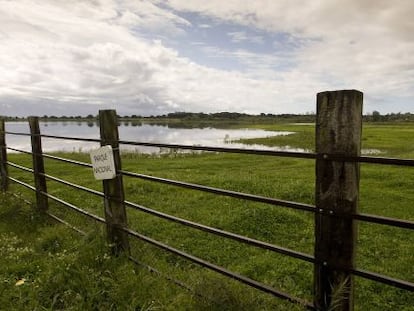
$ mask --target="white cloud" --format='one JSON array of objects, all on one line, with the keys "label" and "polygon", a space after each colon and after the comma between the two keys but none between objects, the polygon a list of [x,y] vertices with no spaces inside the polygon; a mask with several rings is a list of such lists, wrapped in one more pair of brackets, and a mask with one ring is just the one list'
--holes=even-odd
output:
[{"label": "white cloud", "polygon": [[[110,0],[82,1],[22,0],[18,2],[0,0],[1,29],[0,38],[0,108],[27,114],[29,105],[38,105],[37,113],[46,114],[51,109],[70,112],[70,108],[89,113],[96,113],[95,108],[114,107],[122,114],[157,114],[175,110],[200,111],[242,111],[252,113],[269,112],[278,113],[314,111],[315,92],[336,88],[359,88],[379,98],[388,96],[391,91],[407,98],[413,98],[414,66],[414,47],[412,14],[414,1],[347,1],[346,5],[340,1],[240,1],[232,0],[186,1],[182,0],[156,1],[139,0],[121,1]],[[184,37],[188,27],[209,28],[208,23],[191,23],[179,15],[180,11],[195,12],[214,19],[258,28],[270,32],[287,32],[296,48],[286,55],[257,54],[243,50],[226,51],[206,46],[201,37],[198,45],[214,54],[236,58],[244,65],[245,73],[208,68],[181,57],[177,51],[163,45],[162,36],[169,38]],[[261,36],[250,36],[241,30],[227,33],[233,41],[261,43]],[[281,69],[286,62],[290,65],[288,69]],[[165,9],[166,3],[175,10]]]},{"label": "white cloud", "polygon": [[191,26],[191,22],[157,6],[157,1],[139,0],[130,0],[128,1],[121,2],[118,8],[120,17],[117,22],[128,27],[137,27],[148,30],[159,31],[162,33],[175,35],[184,33],[182,27]]},{"label": "white cloud", "polygon": [[392,2],[385,0],[332,0],[326,1],[286,0],[275,1],[269,0],[246,1],[234,0],[223,1],[219,0],[206,1],[202,0],[166,0],[166,3],[176,10],[197,12],[239,24],[250,25],[270,31],[281,31],[309,36],[341,35],[343,29],[345,34],[351,30],[356,33],[360,32],[363,25],[373,28],[385,29],[407,40],[413,40],[411,33],[414,23],[411,17],[414,9],[414,2],[404,0],[396,0]]},{"label": "white cloud", "polygon": [[[400,95],[414,97],[413,79],[414,57],[414,18],[414,2],[402,0],[394,1],[353,0],[349,1],[336,0],[324,1],[272,1],[268,0],[246,1],[230,0],[226,1],[216,0],[204,1],[168,0],[169,5],[176,10],[190,11],[237,24],[252,26],[266,31],[289,33],[293,39],[299,43],[298,49],[289,57],[297,63],[296,70],[313,75],[319,81],[331,80],[330,88],[358,88],[377,97],[390,97],[394,93],[397,100]],[[233,40],[239,41],[247,39],[243,33],[233,34]],[[289,76],[284,74],[284,79]]]},{"label": "white cloud", "polygon": [[243,31],[239,31],[235,32],[230,32],[226,34],[231,38],[231,40],[232,42],[237,43],[242,42],[247,40],[248,38],[247,34]]},{"label": "white cloud", "polygon": [[211,25],[207,24],[199,24],[198,27],[201,28],[207,29],[213,27]]},{"label": "white cloud", "polygon": [[[8,34],[2,41],[0,48],[0,95],[4,100],[12,98],[24,105],[55,102],[55,105],[76,105],[78,109],[83,104],[99,107],[117,105],[119,109],[129,113],[160,113],[173,110],[185,110],[206,111],[231,110],[255,112],[274,110],[267,107],[274,99],[269,100],[269,94],[273,94],[278,87],[277,83],[270,81],[256,81],[239,73],[227,72],[201,66],[179,57],[176,51],[163,46],[161,41],[148,41],[132,35],[129,28],[124,27],[122,19],[124,15],[110,8],[111,1],[105,5],[74,3],[74,9],[69,9],[66,5],[58,6],[51,2],[1,3],[1,15],[6,17],[3,30]],[[181,19],[172,17],[169,21],[174,25],[182,23]],[[155,14],[163,19],[165,14]],[[252,101],[257,102],[252,108]],[[151,19],[156,15],[150,13]]]},{"label": "white cloud", "polygon": [[[141,97],[135,97],[136,93],[156,93],[158,87],[151,79],[154,72],[168,66],[177,56],[175,52],[162,47],[159,43],[152,43],[137,39],[130,34],[129,29],[117,25],[116,12],[104,5],[99,6],[79,4],[73,3],[73,9],[68,9],[62,1],[63,6],[57,6],[53,3],[21,2],[17,4],[12,1],[0,5],[0,15],[4,17],[2,30],[7,35],[2,38],[0,49],[0,67],[2,74],[0,78],[0,96],[16,96],[36,100],[54,100],[61,102],[103,103],[116,98],[122,102],[134,99],[139,103]],[[181,19],[172,18],[170,23],[181,22]],[[165,24],[165,15],[159,14]]]},{"label": "white cloud", "polygon": [[263,42],[263,37],[261,36],[256,36],[248,35],[246,32],[242,31],[234,31],[236,32],[231,32],[227,33],[233,43],[238,43],[247,41],[254,44],[262,44]]}]

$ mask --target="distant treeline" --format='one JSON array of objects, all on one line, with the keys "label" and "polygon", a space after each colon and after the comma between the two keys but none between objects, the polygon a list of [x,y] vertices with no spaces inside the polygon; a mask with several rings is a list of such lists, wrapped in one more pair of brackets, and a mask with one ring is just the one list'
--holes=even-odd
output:
[{"label": "distant treeline", "polygon": [[[122,120],[136,120],[154,122],[200,122],[204,123],[224,121],[229,122],[252,122],[257,123],[266,122],[315,122],[317,116],[313,113],[303,114],[280,114],[262,113],[258,115],[252,115],[243,113],[231,112],[205,113],[179,112],[175,112],[156,116],[125,115],[117,117]],[[391,113],[382,115],[379,111],[373,111],[373,112],[363,116],[364,121],[369,122],[414,122],[414,113]],[[99,116],[90,114],[86,116],[64,116],[44,115],[40,117],[41,120],[45,120],[88,121],[98,120]],[[25,117],[0,116],[0,118],[3,118],[7,121],[16,121],[25,120]]]},{"label": "distant treeline", "polygon": [[305,114],[301,115],[297,114],[268,114],[262,113],[259,115],[252,115],[243,113],[229,112],[207,113],[195,113],[179,112],[171,113],[159,116],[152,117],[153,119],[160,120],[180,120],[184,122],[199,121],[210,121],[214,122],[219,121],[224,121],[229,122],[233,121],[250,122],[261,122],[266,121],[281,122],[285,121],[296,122],[314,122],[315,118],[315,114]]},{"label": "distant treeline", "polygon": [[373,122],[413,122],[414,120],[414,114],[412,113],[391,113],[383,115],[381,115],[379,111],[374,111],[370,114],[368,114],[364,116],[364,121]]}]

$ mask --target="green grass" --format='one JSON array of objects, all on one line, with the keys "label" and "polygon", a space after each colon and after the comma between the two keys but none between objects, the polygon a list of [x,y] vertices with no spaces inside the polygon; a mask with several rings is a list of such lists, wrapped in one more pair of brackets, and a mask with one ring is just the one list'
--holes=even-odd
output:
[{"label": "green grass", "polygon": [[[0,256],[1,260],[0,279],[0,305],[2,310],[154,310],[165,303],[169,305],[170,299],[166,296],[177,296],[168,310],[174,310],[174,303],[181,301],[182,292],[173,287],[167,286],[144,270],[132,265],[125,257],[112,257],[102,238],[102,232],[97,228],[91,230],[87,236],[80,236],[67,228],[59,225],[52,225],[37,215],[33,210],[22,206],[18,203],[3,196],[0,217]],[[158,294],[153,293],[151,288],[157,288]],[[145,287],[139,285],[145,282]]]},{"label": "green grass", "polygon": [[[0,226],[1,249],[0,266],[2,300],[0,305],[20,310],[56,310],[60,309],[85,310],[271,310],[292,310],[301,308],[218,275],[176,256],[139,241],[131,240],[132,252],[134,257],[189,285],[195,291],[189,292],[129,262],[124,257],[116,258],[109,255],[104,240],[103,228],[51,201],[50,211],[72,223],[87,233],[86,238],[64,227],[47,222],[18,200],[2,194]],[[204,193],[125,177],[124,181],[127,200],[176,216],[310,254],[313,254],[313,214]],[[258,156],[206,153],[200,154],[173,154],[160,157],[127,153],[123,157],[123,169],[135,172],[243,192],[312,204],[314,200],[314,161]],[[128,208],[128,221],[131,228],[167,244],[294,295],[308,300],[312,299],[312,265],[294,259],[218,237],[157,218]],[[359,223],[357,267],[414,282],[414,232],[385,226]],[[413,199],[414,169],[361,164],[360,211],[414,221]],[[396,125],[365,125],[363,135],[363,147],[383,150],[382,156],[414,158],[414,137],[409,135],[414,129],[412,124]],[[414,310],[414,297],[411,293],[369,281],[356,278],[356,310]],[[46,159],[46,173],[101,191],[101,183],[94,181],[90,169],[77,167]],[[273,145],[286,145],[313,150],[313,125],[268,125],[268,129],[293,130],[298,134],[265,139],[262,143]],[[49,192],[98,215],[104,217],[101,199],[49,181],[48,186]],[[31,174],[9,168],[11,176],[32,183]],[[22,155],[9,155],[9,160],[30,167],[31,159]],[[33,194],[12,183],[11,190],[32,201]],[[63,156],[88,162],[88,155],[72,153]],[[16,282],[23,278],[27,280],[22,286],[15,286]]]},{"label": "green grass", "polygon": [[[392,157],[414,158],[414,123],[386,123],[382,124],[370,123],[363,124],[362,149],[377,149],[382,152],[377,156]],[[276,136],[268,138],[246,139],[241,140],[243,143],[262,144],[273,146],[290,146],[296,148],[303,148],[309,150],[314,151],[315,133],[315,126],[308,124],[270,124],[266,125],[255,125],[251,127],[265,129],[271,131],[276,130],[296,132],[294,134],[285,136]]]}]

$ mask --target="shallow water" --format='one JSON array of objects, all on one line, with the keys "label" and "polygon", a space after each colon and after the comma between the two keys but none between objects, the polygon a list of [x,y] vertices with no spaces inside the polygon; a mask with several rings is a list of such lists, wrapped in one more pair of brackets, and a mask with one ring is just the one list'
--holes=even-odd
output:
[{"label": "shallow water", "polygon": [[[165,125],[156,125],[122,122],[119,127],[119,132],[120,140],[140,142],[206,146],[217,147],[242,148],[268,150],[306,152],[306,150],[299,148],[292,148],[288,146],[271,147],[257,144],[250,145],[234,142],[243,138],[258,138],[282,135],[288,135],[294,133],[285,131],[270,131],[255,129],[241,129],[193,128],[171,128]],[[60,136],[65,136],[85,138],[99,138],[99,127],[93,122],[58,122],[40,122],[40,130],[42,134]],[[87,152],[100,146],[99,143],[65,140],[46,138],[42,138],[42,146],[44,152],[62,151],[75,152]],[[6,139],[7,145],[13,148],[30,151],[30,137],[13,135],[7,134]],[[144,153],[156,153],[169,152],[169,149],[155,147],[133,146],[121,145],[121,150],[134,151]],[[29,127],[27,122],[6,122],[6,130],[10,132],[29,133]]]}]

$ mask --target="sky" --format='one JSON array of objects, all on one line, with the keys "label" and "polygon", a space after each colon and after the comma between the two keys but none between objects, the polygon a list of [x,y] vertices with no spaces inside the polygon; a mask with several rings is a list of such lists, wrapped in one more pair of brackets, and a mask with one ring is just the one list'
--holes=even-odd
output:
[{"label": "sky", "polygon": [[408,0],[182,0],[0,0],[0,115],[16,116],[39,115],[96,115],[99,109],[116,109],[119,115],[159,115],[179,111],[208,113],[226,111],[254,114],[267,113],[279,114],[286,113],[304,114],[316,112],[316,96],[317,92],[356,88],[364,93],[364,113],[414,112],[414,1]]}]

